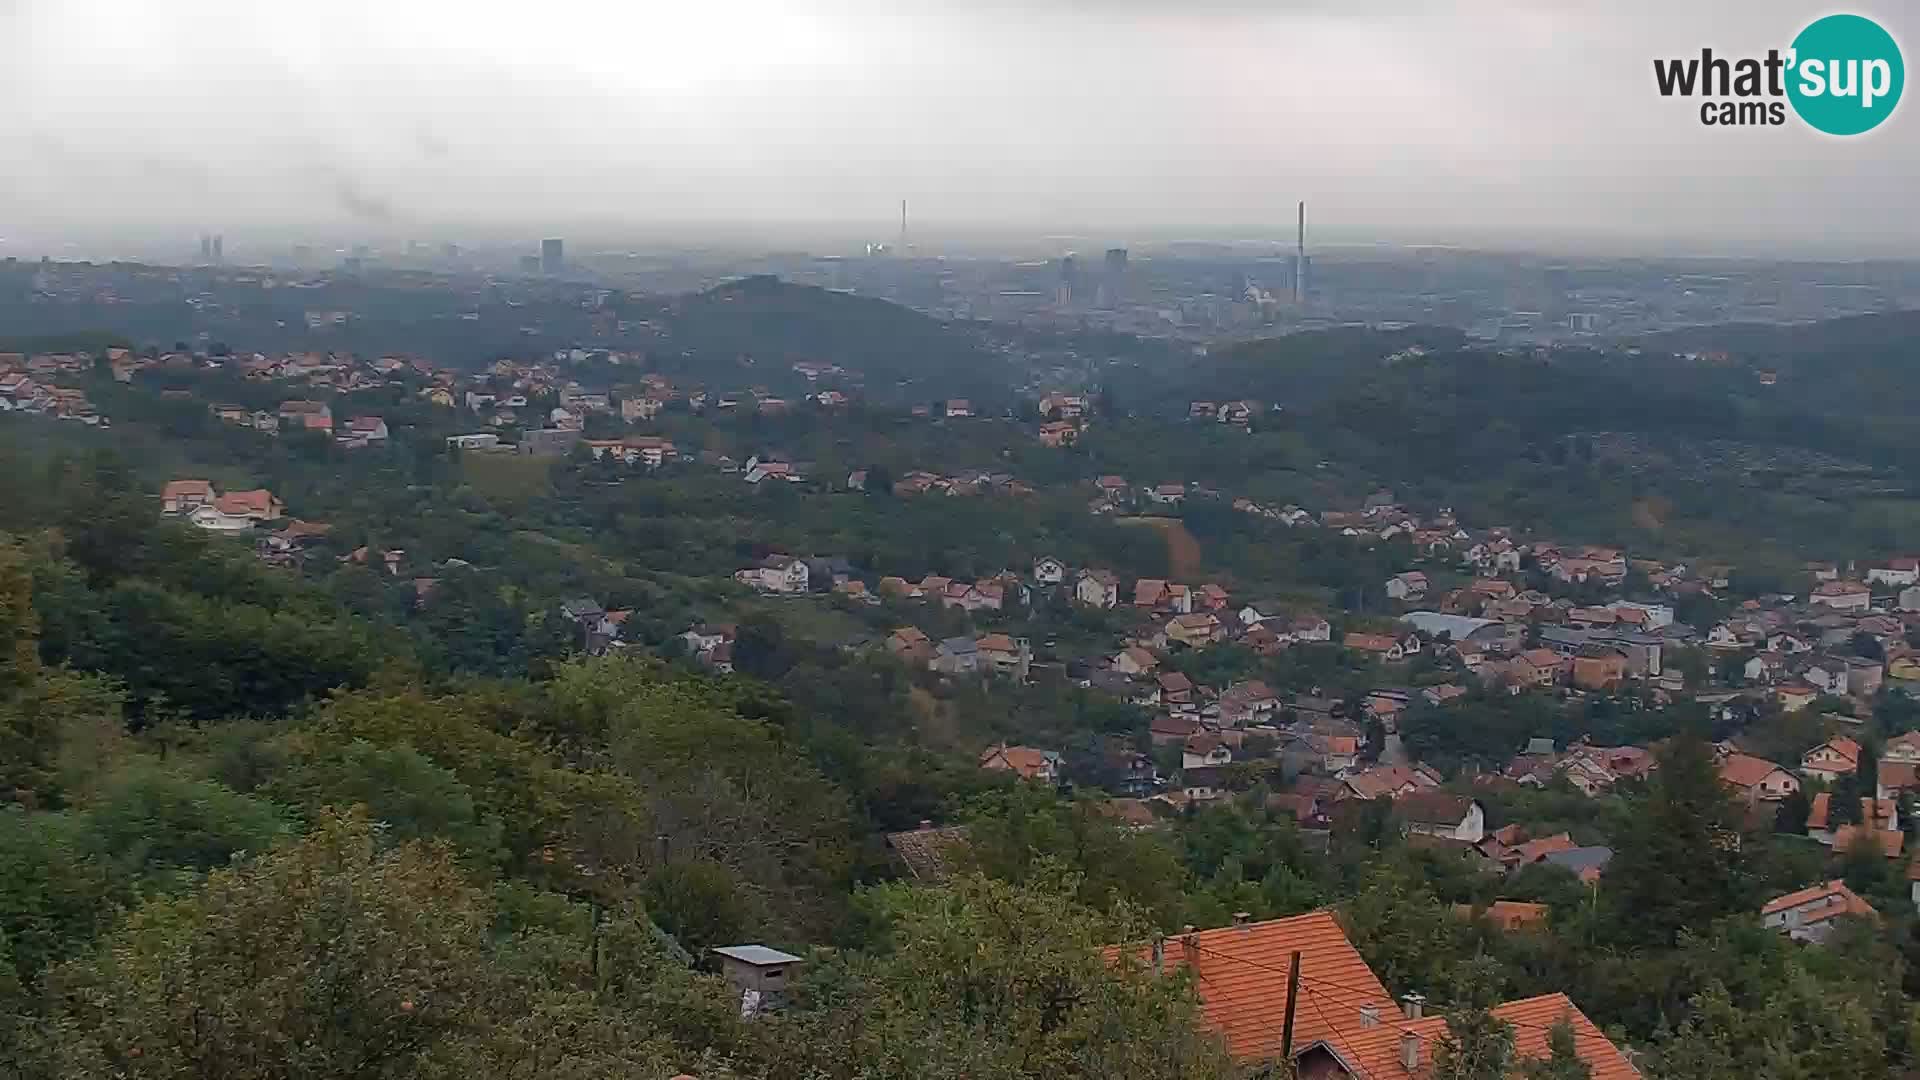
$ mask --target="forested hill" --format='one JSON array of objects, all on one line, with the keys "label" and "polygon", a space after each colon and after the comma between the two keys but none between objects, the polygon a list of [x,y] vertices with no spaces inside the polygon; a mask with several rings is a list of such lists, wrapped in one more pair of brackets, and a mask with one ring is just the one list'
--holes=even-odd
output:
[{"label": "forested hill", "polygon": [[705,362],[750,357],[756,366],[784,370],[797,361],[834,363],[863,376],[869,397],[923,400],[935,396],[1005,396],[1014,380],[1003,355],[990,351],[971,328],[944,322],[886,301],[784,282],[772,276],[753,276],[680,298],[669,306],[664,318],[668,346]]},{"label": "forested hill", "polygon": [[1906,310],[1795,324],[1740,323],[1690,328],[1645,336],[1637,342],[1650,350],[1669,352],[1717,350],[1759,358],[1794,359],[1833,353],[1869,350],[1911,350],[1914,341],[1920,338],[1920,310]]}]

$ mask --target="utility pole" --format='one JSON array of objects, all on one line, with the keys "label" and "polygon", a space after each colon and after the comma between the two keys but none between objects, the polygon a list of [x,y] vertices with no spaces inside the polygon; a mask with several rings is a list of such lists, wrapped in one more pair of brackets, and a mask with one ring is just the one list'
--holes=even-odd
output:
[{"label": "utility pole", "polygon": [[1292,1068],[1292,1050],[1295,1014],[1300,976],[1301,952],[1295,949],[1291,955],[1283,1024],[1281,1051],[1282,1066],[1290,1075]]}]

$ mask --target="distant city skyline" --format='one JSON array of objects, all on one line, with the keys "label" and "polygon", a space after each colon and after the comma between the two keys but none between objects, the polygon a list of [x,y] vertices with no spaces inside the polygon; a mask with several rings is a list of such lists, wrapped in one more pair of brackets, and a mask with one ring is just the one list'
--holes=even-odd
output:
[{"label": "distant city skyline", "polygon": [[[1378,242],[1604,254],[1884,257],[1920,245],[1910,186],[1920,156],[1913,102],[1872,135],[1838,141],[1795,126],[1714,131],[1653,86],[1654,57],[1778,47],[1826,6],[1797,0],[1760,0],[1729,10],[1637,0],[1590,10],[1497,0],[1471,4],[1258,4],[1242,0],[1002,3],[748,0],[717,10],[675,4],[553,0],[535,12],[441,0],[265,5],[209,0],[186,9],[121,0],[18,0],[0,8],[0,94],[16,105],[0,123],[6,241],[137,229],[224,233],[235,250],[263,231],[360,239],[566,236],[571,244],[805,244],[849,249],[898,237],[901,199],[910,202],[912,244],[925,249],[1063,232],[1087,234],[1089,248],[1230,235],[1287,238],[1297,200],[1311,203],[1317,247]],[[1920,15],[1878,12],[1894,32],[1920,41]]]}]

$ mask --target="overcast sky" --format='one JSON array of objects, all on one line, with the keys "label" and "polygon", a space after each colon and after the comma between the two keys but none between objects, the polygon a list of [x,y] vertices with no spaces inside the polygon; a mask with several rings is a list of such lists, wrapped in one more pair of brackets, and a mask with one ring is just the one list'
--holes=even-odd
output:
[{"label": "overcast sky", "polygon": [[[1726,130],[1701,126],[1696,103],[1658,98],[1652,58],[1782,47],[1825,3],[1463,0],[673,0],[0,0],[0,230],[87,224],[178,225],[185,229],[328,225],[399,235],[487,225],[539,233],[591,222],[645,229],[667,223],[850,224],[886,235],[905,196],[927,230],[1286,226],[1304,197],[1319,235],[1409,242],[1547,239],[1702,251],[1793,250],[1825,254],[1910,254],[1920,237],[1914,194],[1920,156],[1920,103],[1906,102],[1880,131],[1847,141],[1824,138],[1799,125]],[[1848,9],[1875,16],[1906,42],[1920,41],[1920,10],[1881,0]]]}]

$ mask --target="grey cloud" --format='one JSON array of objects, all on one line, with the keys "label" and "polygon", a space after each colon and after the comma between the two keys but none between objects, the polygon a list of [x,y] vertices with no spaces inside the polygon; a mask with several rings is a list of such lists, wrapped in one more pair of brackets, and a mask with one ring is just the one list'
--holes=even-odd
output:
[{"label": "grey cloud", "polygon": [[[723,7],[666,0],[548,0],[531,9],[441,0],[154,4],[141,0],[18,0],[0,25],[0,91],[26,107],[0,115],[0,156],[25,217],[41,221],[490,226],[531,231],[591,220],[646,232],[695,223],[799,223],[882,229],[904,196],[925,228],[1120,232],[1157,226],[1282,231],[1304,197],[1326,237],[1420,242],[1537,235],[1692,248],[1907,252],[1920,237],[1906,185],[1920,167],[1918,101],[1869,138],[1836,143],[1795,127],[1722,131],[1701,127],[1692,104],[1658,97],[1650,74],[1653,57],[1780,45],[1824,6],[1779,0],[1720,5],[1483,0],[1349,4],[1326,0],[739,0]],[[1906,41],[1920,41],[1920,13],[1880,13]]]}]

